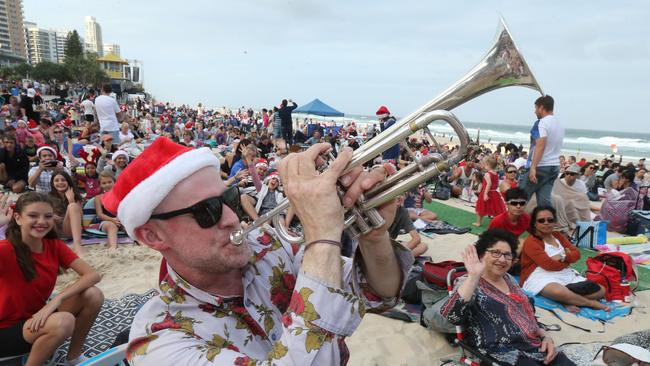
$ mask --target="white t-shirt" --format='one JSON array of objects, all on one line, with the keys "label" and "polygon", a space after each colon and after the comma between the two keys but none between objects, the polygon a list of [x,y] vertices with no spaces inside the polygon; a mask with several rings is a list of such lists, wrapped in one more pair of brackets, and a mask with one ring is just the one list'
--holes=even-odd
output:
[{"label": "white t-shirt", "polygon": [[95,100],[95,110],[96,110],[100,125],[100,131],[119,131],[119,124],[117,118],[117,113],[121,112],[120,108],[115,99],[105,95],[99,95]]},{"label": "white t-shirt", "polygon": [[83,105],[84,115],[94,115],[94,104],[91,100],[87,99],[81,103],[82,107]]},{"label": "white t-shirt", "polygon": [[538,125],[540,138],[546,137],[546,142],[543,154],[538,166],[558,166],[565,132],[564,129],[554,115],[548,115],[540,120]]}]

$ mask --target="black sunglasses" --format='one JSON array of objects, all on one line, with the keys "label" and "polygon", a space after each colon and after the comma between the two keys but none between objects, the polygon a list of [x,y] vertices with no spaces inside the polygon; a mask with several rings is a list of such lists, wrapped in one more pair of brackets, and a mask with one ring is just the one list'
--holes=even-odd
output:
[{"label": "black sunglasses", "polygon": [[507,171],[507,173],[515,173],[518,171],[514,170],[510,170],[512,171]]},{"label": "black sunglasses", "polygon": [[542,224],[551,223],[555,223],[555,218],[541,218],[536,220],[538,224],[539,223]]},{"label": "black sunglasses", "polygon": [[526,200],[511,200],[507,202],[509,203],[508,204],[515,206],[519,206],[521,207],[526,205]]},{"label": "black sunglasses", "polygon": [[209,228],[215,226],[220,220],[222,216],[224,203],[230,208],[241,218],[240,210],[241,212],[240,197],[238,186],[233,186],[228,188],[219,196],[206,199],[186,208],[175,210],[170,212],[152,215],[152,219],[166,220],[178,216],[186,214],[191,214],[201,228]]}]

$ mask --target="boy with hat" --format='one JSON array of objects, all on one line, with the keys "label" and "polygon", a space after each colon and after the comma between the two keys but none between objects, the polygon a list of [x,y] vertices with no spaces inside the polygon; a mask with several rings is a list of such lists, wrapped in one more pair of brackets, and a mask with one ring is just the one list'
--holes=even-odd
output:
[{"label": "boy with hat", "polygon": [[[387,107],[382,105],[378,109],[376,112],[376,115],[380,123],[380,127],[382,132],[388,129],[395,124],[396,120],[395,117],[391,116],[390,112]],[[384,161],[389,161],[395,164],[398,162],[400,153],[400,147],[399,143],[394,145],[388,149],[383,152],[382,157]]]},{"label": "boy with hat", "polygon": [[51,189],[51,184],[50,186],[52,175],[58,170],[63,170],[70,175],[70,172],[68,168],[64,166],[62,162],[57,160],[58,153],[53,147],[45,145],[37,149],[37,154],[39,162],[37,166],[31,168],[28,174],[28,186],[38,192],[48,193]]}]

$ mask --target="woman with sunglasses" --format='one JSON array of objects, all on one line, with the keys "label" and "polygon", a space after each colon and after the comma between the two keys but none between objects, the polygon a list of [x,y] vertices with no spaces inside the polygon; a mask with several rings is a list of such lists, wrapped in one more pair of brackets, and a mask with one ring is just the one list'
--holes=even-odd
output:
[{"label": "woman with sunglasses", "polygon": [[454,291],[442,306],[440,312],[443,317],[453,324],[464,326],[467,343],[475,347],[481,354],[489,356],[499,365],[575,365],[564,354],[558,353],[553,341],[537,323],[534,308],[514,278],[507,273],[512,264],[518,241],[511,233],[500,229],[490,229],[481,234],[475,245],[468,246],[462,254],[463,261],[468,274],[457,281]]},{"label": "woman with sunglasses", "polygon": [[563,303],[572,311],[578,311],[577,306],[584,306],[599,310],[609,311],[609,307],[605,304],[598,301],[604,297],[606,291],[602,286],[579,275],[580,274],[569,266],[580,259],[580,253],[576,247],[572,245],[566,237],[560,233],[554,231],[556,219],[556,211],[551,207],[538,206],[533,210],[530,231],[531,235],[525,239],[521,256],[521,277],[520,282],[524,290],[533,295],[539,294],[550,299]]},{"label": "woman with sunglasses", "polygon": [[508,164],[505,169],[505,176],[503,180],[499,185],[499,190],[505,200],[506,191],[513,188],[517,188],[518,186],[517,168],[514,165]]}]

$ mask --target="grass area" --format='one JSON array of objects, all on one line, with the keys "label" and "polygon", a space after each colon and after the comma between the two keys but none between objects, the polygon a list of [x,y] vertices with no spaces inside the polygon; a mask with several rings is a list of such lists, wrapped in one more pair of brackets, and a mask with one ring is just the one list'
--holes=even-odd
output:
[{"label": "grass area", "polygon": [[[475,214],[443,203],[440,201],[434,200],[432,203],[423,205],[425,208],[437,213],[440,220],[444,220],[453,225],[464,228],[470,228],[472,233],[478,235],[487,229],[490,221],[487,217],[483,219],[483,224],[480,228],[472,225],[476,219]],[[647,290],[650,289],[650,269],[641,266],[637,266],[637,271],[639,275],[640,281],[637,291]],[[584,273],[586,266],[586,259],[595,256],[599,252],[586,249],[580,248],[581,254],[581,259],[572,266],[580,273]]]}]

